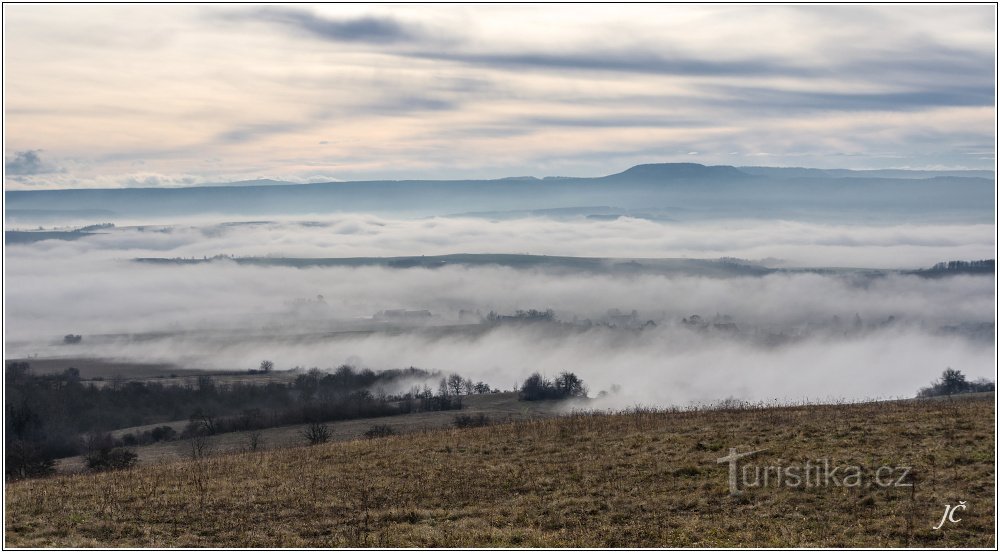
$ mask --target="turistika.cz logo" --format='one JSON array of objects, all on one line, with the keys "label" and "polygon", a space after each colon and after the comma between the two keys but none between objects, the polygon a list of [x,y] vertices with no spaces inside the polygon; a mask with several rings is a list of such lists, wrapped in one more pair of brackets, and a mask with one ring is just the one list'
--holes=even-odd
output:
[{"label": "turistika.cz logo", "polygon": [[827,458],[808,459],[805,463],[781,465],[756,465],[747,463],[741,464],[741,460],[766,451],[759,450],[740,453],[736,448],[730,448],[728,456],[717,459],[718,464],[728,464],[729,487],[730,495],[738,495],[740,491],[752,488],[783,487],[790,488],[839,487],[862,487],[868,482],[880,487],[912,487],[912,482],[908,479],[911,467],[896,467],[884,465],[867,474],[860,465],[840,465],[832,462]]}]

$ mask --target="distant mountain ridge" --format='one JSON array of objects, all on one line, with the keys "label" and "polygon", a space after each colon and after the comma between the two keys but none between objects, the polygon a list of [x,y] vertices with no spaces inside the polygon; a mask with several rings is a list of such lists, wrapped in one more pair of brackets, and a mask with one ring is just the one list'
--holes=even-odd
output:
[{"label": "distant mountain ridge", "polygon": [[920,179],[943,177],[957,177],[993,179],[995,175],[992,171],[984,170],[927,170],[893,169],[856,170],[846,169],[822,169],[795,167],[770,167],[742,166],[737,169],[744,173],[756,176],[764,176],[788,178],[793,177],[830,177],[834,178],[853,177]]},{"label": "distant mountain ridge", "polygon": [[85,212],[99,209],[101,222],[112,221],[109,212],[119,217],[178,216],[197,214],[247,215],[312,214],[358,211],[408,216],[429,216],[453,213],[550,210],[582,206],[615,206],[624,210],[664,210],[658,215],[671,218],[682,212],[685,218],[727,218],[862,219],[992,221],[996,181],[992,178],[932,175],[925,178],[896,178],[875,174],[831,173],[826,170],[739,168],[727,165],[709,166],[693,163],[660,163],[638,165],[622,172],[601,177],[527,178],[521,177],[492,180],[413,180],[359,181],[295,184],[256,183],[243,186],[219,185],[182,188],[144,188],[5,191],[6,209],[22,218],[33,213]]}]

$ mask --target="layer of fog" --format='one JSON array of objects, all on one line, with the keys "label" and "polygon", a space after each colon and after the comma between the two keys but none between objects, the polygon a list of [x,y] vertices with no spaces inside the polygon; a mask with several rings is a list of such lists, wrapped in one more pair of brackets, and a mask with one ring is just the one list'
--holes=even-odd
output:
[{"label": "layer of fog", "polygon": [[[261,225],[122,228],[74,241],[48,241],[6,248],[6,356],[84,356],[167,363],[206,369],[248,369],[269,358],[280,367],[332,368],[347,361],[377,369],[412,366],[461,374],[506,389],[535,370],[552,375],[567,369],[583,377],[594,392],[619,384],[623,393],[607,400],[617,407],[637,403],[674,405],[727,398],[788,400],[909,396],[950,365],[973,377],[987,377],[994,371],[995,343],[941,332],[943,326],[994,322],[995,290],[992,278],[961,276],[934,280],[896,274],[880,278],[810,274],[781,274],[723,279],[687,276],[556,274],[497,267],[423,269],[262,267],[223,261],[191,265],[151,265],[132,262],[135,257],[199,257],[219,254],[327,257],[443,254],[460,252],[535,253],[590,256],[783,258],[790,265],[928,266],[939,260],[993,257],[993,225],[886,227],[825,226],[796,223],[735,223],[725,226],[663,224],[633,219],[606,221],[536,219],[500,222],[472,219],[391,220],[355,215],[316,225],[290,221]],[[458,325],[460,310],[508,312],[552,308],[560,321],[601,320],[614,308],[658,323],[644,330],[575,327],[553,333],[544,325],[481,327],[333,336],[332,332],[379,327],[370,318],[381,309],[430,310],[430,325]],[[730,315],[742,334],[692,331],[679,322],[691,315]],[[799,337],[779,347],[745,337],[749,332],[778,332]],[[62,345],[63,334],[83,334],[81,344]],[[849,330],[856,319],[863,321],[864,332]],[[162,333],[130,338],[115,334]]]},{"label": "layer of fog", "polygon": [[714,333],[700,333],[675,323],[635,333],[602,327],[568,332],[547,333],[543,325],[502,326],[474,334],[455,332],[434,336],[419,332],[346,336],[317,339],[229,339],[217,341],[206,335],[169,336],[137,341],[100,342],[66,349],[79,355],[111,355],[125,360],[176,363],[181,366],[211,369],[253,369],[263,358],[275,361],[278,369],[317,367],[324,370],[343,364],[380,369],[414,366],[464,376],[508,391],[536,370],[551,377],[568,370],[584,378],[593,396],[603,390],[621,389],[596,405],[602,407],[625,407],[635,405],[682,406],[731,398],[753,401],[820,401],[912,397],[920,387],[928,385],[946,367],[958,368],[971,378],[992,377],[995,369],[994,344],[927,332],[915,327],[886,328],[858,334],[819,335],[772,348]]},{"label": "layer of fog", "polygon": [[990,258],[995,252],[995,227],[989,224],[867,225],[841,225],[780,221],[732,221],[708,223],[671,223],[624,217],[612,220],[530,218],[510,220],[466,218],[392,219],[360,214],[350,214],[316,221],[288,220],[257,224],[223,225],[199,219],[169,226],[121,227],[71,242],[46,241],[34,244],[28,252],[13,248],[13,255],[133,257],[199,257],[223,254],[239,256],[338,257],[432,255],[459,253],[518,253],[591,257],[702,258],[734,257],[765,261],[769,266],[812,267],[924,268],[945,260]]},{"label": "layer of fog", "polygon": [[[382,268],[301,269],[239,266],[231,262],[163,267],[120,262],[24,278],[13,267],[8,279],[19,292],[8,296],[8,341],[8,355],[107,357],[209,369],[247,369],[269,358],[281,367],[330,368],[348,362],[377,369],[413,366],[455,373],[506,389],[535,370],[554,375],[563,370],[576,371],[596,392],[616,384],[624,390],[607,405],[655,404],[674,405],[732,397],[747,399],[862,398],[910,395],[949,365],[977,378],[993,373],[994,345],[937,332],[941,325],[993,320],[993,280],[981,277],[938,279],[898,276],[876,279],[863,286],[844,278],[806,274],[729,279],[552,275],[501,268],[386,269]],[[599,328],[549,334],[539,324],[469,333],[460,330],[378,333],[364,337],[322,336],[318,332],[350,328],[384,308],[428,308],[445,323],[453,322],[458,308],[505,311],[551,307],[562,320],[588,316],[599,320],[608,309],[637,310],[641,318],[657,318],[659,326],[641,331]],[[839,317],[849,329],[856,316],[872,326],[895,316],[895,324],[858,334],[821,330],[775,348],[718,333],[692,332],[677,321],[696,312],[710,319],[716,313],[729,314],[740,328],[792,333]],[[175,331],[178,335],[101,338],[101,333]],[[64,333],[82,333],[84,341],[69,347],[58,342]],[[325,302],[288,303],[295,298],[310,299],[319,292]]]},{"label": "layer of fog", "polygon": [[428,309],[443,323],[455,321],[461,310],[510,313],[518,309],[553,309],[561,320],[602,317],[609,309],[638,310],[641,318],[659,320],[693,315],[729,314],[738,323],[787,327],[827,321],[835,316],[847,321],[858,315],[866,321],[881,321],[893,316],[901,322],[917,322],[933,326],[993,320],[994,286],[990,278],[966,276],[935,280],[900,274],[871,279],[852,276],[832,276],[804,273],[722,279],[684,276],[556,274],[492,266],[395,269],[380,267],[295,268],[242,265],[226,260],[190,265],[156,265],[88,258],[8,257],[6,311],[8,340],[49,340],[70,333],[94,334],[237,329],[328,330],[352,328],[343,324],[388,309]]}]

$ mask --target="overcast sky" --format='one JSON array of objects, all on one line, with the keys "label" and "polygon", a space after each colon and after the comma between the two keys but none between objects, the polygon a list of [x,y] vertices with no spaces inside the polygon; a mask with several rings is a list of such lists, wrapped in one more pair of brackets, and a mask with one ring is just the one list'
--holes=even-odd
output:
[{"label": "overcast sky", "polygon": [[713,164],[863,168],[992,168],[994,164],[996,6],[561,6],[368,6],[16,5],[4,7],[5,164],[7,188],[122,186],[163,186],[260,178],[312,181],[394,178],[440,178],[610,174],[639,163],[680,161]]}]

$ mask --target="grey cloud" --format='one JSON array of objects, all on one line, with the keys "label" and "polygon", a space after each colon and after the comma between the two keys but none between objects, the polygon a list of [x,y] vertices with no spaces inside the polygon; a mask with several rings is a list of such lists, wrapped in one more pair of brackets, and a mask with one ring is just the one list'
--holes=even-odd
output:
[{"label": "grey cloud", "polygon": [[[816,72],[811,69],[771,59],[755,58],[736,60],[717,60],[679,55],[667,55],[642,51],[564,53],[525,52],[496,52],[464,53],[450,49],[440,49],[398,51],[400,56],[510,69],[521,68],[551,70],[602,71],[700,76],[714,76],[783,75],[806,76]],[[325,18],[302,10],[275,8],[264,8],[223,17],[230,21],[252,21],[304,32],[317,38],[338,42],[359,42],[379,44],[421,44],[428,46],[456,42],[456,36],[440,32],[430,33],[422,27],[411,23],[403,23],[393,18],[371,16],[348,19]]]},{"label": "grey cloud", "polygon": [[41,150],[26,150],[15,152],[5,159],[5,171],[8,176],[26,176],[62,172],[60,168],[43,160],[40,155]]},{"label": "grey cloud", "polygon": [[960,87],[875,93],[861,93],[783,90],[755,87],[715,86],[704,88],[715,95],[704,98],[707,103],[729,108],[738,107],[755,109],[845,111],[910,111],[936,107],[957,106],[988,106],[993,104],[994,91],[990,88],[980,87]]},{"label": "grey cloud", "polygon": [[298,123],[278,122],[276,123],[258,123],[239,126],[216,135],[216,140],[228,143],[241,143],[276,134],[282,134],[299,130],[306,127],[306,124]]},{"label": "grey cloud", "polygon": [[763,58],[752,58],[733,61],[725,61],[691,57],[654,54],[639,51],[631,52],[593,52],[554,54],[534,52],[516,53],[480,53],[432,52],[424,51],[404,54],[415,57],[455,62],[479,66],[489,66],[510,69],[568,70],[701,76],[808,76],[816,73],[812,69]]},{"label": "grey cloud", "polygon": [[890,50],[854,52],[855,59],[843,64],[840,69],[884,82],[912,84],[916,83],[953,82],[959,78],[958,86],[991,87],[995,85],[995,55],[990,51],[958,48],[942,44],[926,39],[910,41],[905,50]]},{"label": "grey cloud", "polygon": [[573,117],[563,116],[537,116],[523,119],[523,123],[529,125],[555,127],[585,127],[600,128],[633,127],[689,128],[709,126],[714,124],[705,120],[648,116]]},{"label": "grey cloud", "polygon": [[507,138],[525,136],[534,133],[537,129],[519,125],[516,121],[512,121],[507,125],[483,125],[462,127],[460,126],[434,130],[417,136],[418,138],[439,139],[460,139]]},{"label": "grey cloud", "polygon": [[456,101],[445,98],[428,96],[410,95],[403,94],[398,96],[384,98],[366,105],[365,109],[377,115],[391,113],[406,113],[416,111],[444,111],[456,109],[460,104]]},{"label": "grey cloud", "polygon": [[286,29],[305,33],[326,40],[345,42],[390,43],[407,42],[419,39],[424,34],[416,27],[401,23],[393,18],[370,16],[354,18],[334,19],[325,18],[303,10],[268,7],[229,17],[238,20],[247,20],[280,26]]}]

